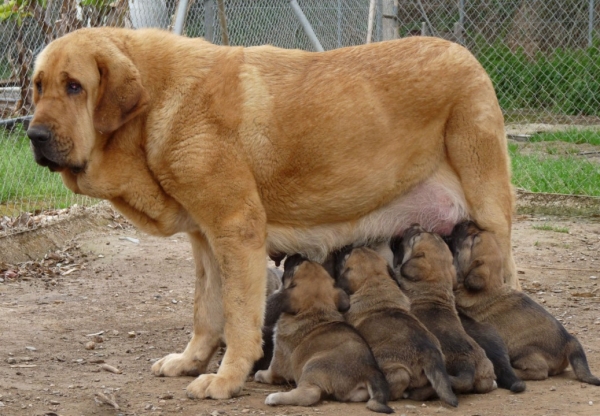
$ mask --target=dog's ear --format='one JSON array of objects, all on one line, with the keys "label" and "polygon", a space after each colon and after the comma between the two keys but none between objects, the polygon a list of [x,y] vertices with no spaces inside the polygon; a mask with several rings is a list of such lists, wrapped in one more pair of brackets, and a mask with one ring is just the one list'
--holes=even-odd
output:
[{"label": "dog's ear", "polygon": [[350,301],[349,297],[345,291],[341,289],[337,289],[336,291],[336,295],[337,299],[336,302],[336,306],[339,312],[345,313],[346,312],[350,309]]},{"label": "dog's ear", "polygon": [[140,72],[131,60],[115,47],[108,49],[106,56],[98,55],[96,61],[100,77],[100,82],[94,115],[94,127],[102,133],[110,133],[116,130],[124,124],[143,112],[149,104],[149,96],[142,84]]},{"label": "dog's ear", "polygon": [[467,290],[471,291],[476,292],[480,291],[485,288],[487,282],[490,276],[490,271],[488,267],[485,262],[477,258],[471,265],[468,272],[465,276],[463,284]]},{"label": "dog's ear", "polygon": [[346,261],[350,255],[353,249],[352,245],[347,245],[337,250],[332,253],[333,261],[334,277],[337,281],[340,276],[345,265]]},{"label": "dog's ear", "polygon": [[422,280],[420,276],[424,274],[428,273],[428,266],[427,261],[425,258],[425,252],[417,252],[403,264],[400,268],[400,272],[401,276],[409,280],[414,281],[418,281]]}]

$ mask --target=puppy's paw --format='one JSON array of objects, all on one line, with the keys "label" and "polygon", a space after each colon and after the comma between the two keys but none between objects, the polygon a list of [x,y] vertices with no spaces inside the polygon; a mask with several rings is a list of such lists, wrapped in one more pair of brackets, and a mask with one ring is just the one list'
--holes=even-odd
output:
[{"label": "puppy's paw", "polygon": [[279,400],[281,393],[279,392],[280,393],[275,393],[269,394],[265,400],[265,404],[272,406],[275,406],[280,404],[280,400]]},{"label": "puppy's paw", "polygon": [[187,386],[186,391],[188,397],[201,399],[205,398],[220,399],[227,399],[239,394],[243,386],[243,381],[239,381],[236,379],[232,379],[221,376],[217,374],[204,374],[200,376]]},{"label": "puppy's paw", "polygon": [[152,365],[151,371],[153,375],[158,376],[174,377],[179,376],[197,376],[204,372],[206,365],[202,366],[198,362],[193,360],[184,354],[173,353],[164,357]]},{"label": "puppy's paw", "polygon": [[254,378],[255,381],[261,383],[268,384],[272,384],[273,381],[270,372],[267,370],[260,370],[255,373]]}]

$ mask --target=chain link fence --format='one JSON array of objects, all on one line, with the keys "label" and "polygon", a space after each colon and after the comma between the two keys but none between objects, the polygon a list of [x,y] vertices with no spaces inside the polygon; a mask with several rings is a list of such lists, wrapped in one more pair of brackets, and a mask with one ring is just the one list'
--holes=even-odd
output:
[{"label": "chain link fence", "polygon": [[[203,36],[215,43],[246,46],[269,44],[286,48],[317,50],[294,10],[293,3],[299,5],[324,50],[366,43],[368,28],[373,42],[384,40],[386,23],[393,22],[396,36],[403,37],[417,35],[437,36],[461,43],[474,53],[492,77],[507,124],[515,185],[528,191],[579,195],[600,196],[600,43],[597,32],[600,0],[396,0],[250,0],[188,0],[183,34],[192,37]],[[64,209],[76,204],[92,204],[92,199],[74,195],[63,186],[59,176],[35,165],[25,133],[28,120],[33,113],[30,80],[34,58],[49,41],[78,28],[90,26],[159,27],[171,30],[175,24],[180,0],[4,0],[0,12],[0,233],[10,233],[15,223],[23,222],[23,213]]]}]

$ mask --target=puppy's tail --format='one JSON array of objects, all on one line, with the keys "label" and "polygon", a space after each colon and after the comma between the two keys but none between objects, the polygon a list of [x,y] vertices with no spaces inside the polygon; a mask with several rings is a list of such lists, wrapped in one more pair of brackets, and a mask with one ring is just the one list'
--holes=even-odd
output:
[{"label": "puppy's tail", "polygon": [[390,389],[388,383],[383,374],[378,368],[372,375],[368,381],[367,386],[370,398],[367,403],[366,406],[369,410],[380,413],[394,413],[394,410],[387,405],[390,395]]},{"label": "puppy's tail", "polygon": [[458,399],[452,389],[450,378],[446,370],[442,354],[437,350],[432,349],[425,360],[424,371],[427,378],[440,399],[451,406],[457,407],[458,403]]},{"label": "puppy's tail", "polygon": [[579,342],[575,337],[571,337],[567,345],[568,359],[578,380],[593,385],[600,386],[600,380],[591,373],[583,348]]}]

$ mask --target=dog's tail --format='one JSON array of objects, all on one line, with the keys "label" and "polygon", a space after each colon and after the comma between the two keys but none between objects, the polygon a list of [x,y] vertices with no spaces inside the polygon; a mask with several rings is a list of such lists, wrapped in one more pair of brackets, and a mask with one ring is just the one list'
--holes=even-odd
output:
[{"label": "dog's tail", "polygon": [[458,404],[458,400],[452,389],[450,378],[446,370],[443,357],[439,350],[435,349],[431,349],[425,361],[424,371],[427,378],[440,399],[451,406],[456,407]]},{"label": "dog's tail", "polygon": [[571,337],[567,345],[567,354],[569,362],[578,380],[593,385],[600,386],[600,380],[591,373],[583,348],[577,339],[571,336]]},{"label": "dog's tail", "polygon": [[367,403],[366,406],[369,410],[380,413],[394,413],[393,409],[387,405],[390,395],[390,389],[387,381],[381,370],[377,369],[371,373],[372,374],[367,383],[367,386],[370,398]]}]

